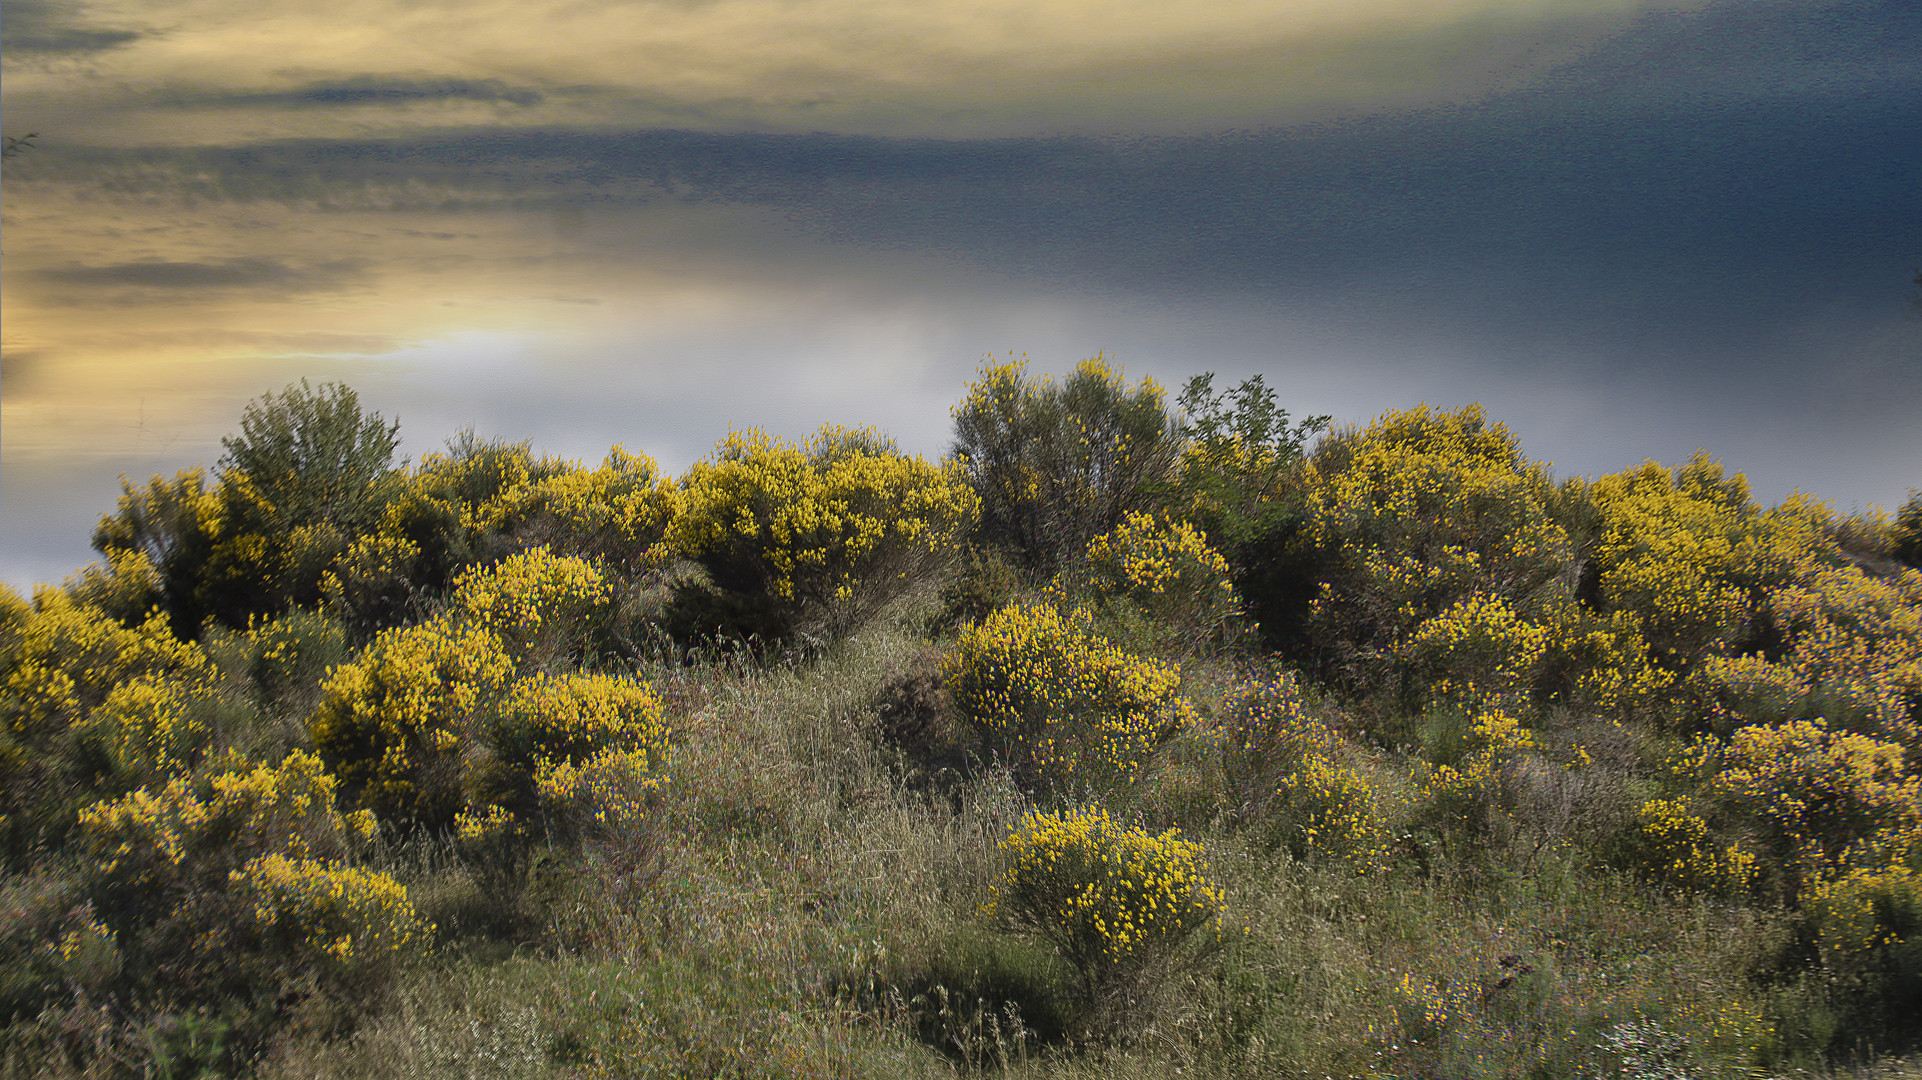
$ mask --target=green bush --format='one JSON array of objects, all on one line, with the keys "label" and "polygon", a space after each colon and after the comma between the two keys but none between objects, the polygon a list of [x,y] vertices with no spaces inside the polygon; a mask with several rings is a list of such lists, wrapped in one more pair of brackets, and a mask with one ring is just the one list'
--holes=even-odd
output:
[{"label": "green bush", "polygon": [[955,452],[981,502],[980,539],[1007,550],[1041,579],[1080,562],[1091,539],[1121,523],[1128,511],[1152,508],[1154,486],[1168,482],[1181,446],[1180,426],[1167,409],[1162,389],[1149,378],[1130,390],[1118,369],[1099,356],[1081,363],[1066,380],[1028,378],[1024,360],[986,366],[955,411]]}]

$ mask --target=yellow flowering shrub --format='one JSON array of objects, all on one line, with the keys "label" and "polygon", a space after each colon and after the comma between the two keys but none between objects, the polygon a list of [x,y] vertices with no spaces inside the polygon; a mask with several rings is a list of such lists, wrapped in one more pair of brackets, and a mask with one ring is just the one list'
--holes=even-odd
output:
[{"label": "yellow flowering shrub", "polygon": [[1913,749],[1922,749],[1922,571],[1909,570],[1897,576],[1873,576],[1852,565],[1835,566],[1812,557],[1800,561],[1795,582],[1768,594],[1767,609],[1782,640],[1773,657],[1759,653],[1709,658],[1697,670],[1692,683],[1709,701],[1710,713],[1730,726],[1792,719],[1815,706],[1848,716],[1852,722]]},{"label": "yellow flowering shrub", "polygon": [[511,682],[514,661],[497,636],[481,625],[437,620],[409,628],[383,631],[354,662],[339,666],[323,684],[321,705],[307,723],[315,744],[343,779],[351,801],[388,819],[437,827],[448,823],[463,804],[462,764],[479,737],[478,722]]},{"label": "yellow flowering shrub", "polygon": [[215,669],[200,646],[175,639],[165,617],[156,612],[129,628],[103,610],[78,602],[69,590],[41,587],[30,603],[0,584],[0,859],[25,858],[34,843],[57,842],[71,829],[80,806],[195,766],[212,748]]},{"label": "yellow flowering shrub", "polygon": [[1422,623],[1413,633],[1403,653],[1423,673],[1434,693],[1470,705],[1527,699],[1554,641],[1554,626],[1523,618],[1501,597],[1478,592]]},{"label": "yellow flowering shrub", "polygon": [[871,429],[848,430],[829,426],[802,445],[771,437],[758,430],[730,433],[709,459],[694,464],[677,492],[669,542],[676,551],[704,565],[715,585],[730,593],[766,599],[785,615],[790,628],[845,634],[949,559],[978,512],[978,501],[956,470],[900,454],[887,439]]},{"label": "yellow flowering shrub", "polygon": [[1057,814],[1031,812],[1000,845],[1004,866],[989,901],[989,912],[1051,944],[1080,974],[1083,991],[1095,1001],[1131,975],[1168,958],[1194,933],[1219,920],[1224,894],[1206,875],[1202,845],[1182,839],[1175,828],[1157,835],[1113,821],[1104,810],[1090,808]]},{"label": "yellow flowering shrub", "polygon": [[367,962],[423,944],[432,928],[419,918],[403,886],[388,875],[337,863],[295,858],[277,853],[254,858],[230,873],[230,884],[237,896],[251,907],[255,929],[272,940],[277,951],[340,968]]},{"label": "yellow flowering shrub", "polygon": [[1876,949],[1905,944],[1922,932],[1922,875],[1904,865],[1856,868],[1841,876],[1816,881],[1802,894],[1802,908],[1816,928],[1819,946],[1831,956],[1868,953]]},{"label": "yellow flowering shrub", "polygon": [[646,689],[623,689],[618,680],[548,680],[540,670],[577,649],[585,625],[608,601],[602,574],[586,561],[533,548],[461,577],[448,615],[416,626],[383,631],[355,661],[339,666],[323,684],[321,704],[307,724],[317,746],[339,772],[353,801],[389,819],[438,827],[448,825],[480,786],[482,799],[507,792],[525,793],[544,739],[594,738],[586,729],[567,735],[567,723],[590,725],[650,707]]},{"label": "yellow flowering shrub", "polygon": [[[615,802],[620,779],[631,775],[637,784],[649,790],[666,780],[669,760],[669,732],[661,702],[646,683],[606,675],[534,676],[514,684],[497,708],[490,735],[491,763],[473,768],[480,775],[469,780],[470,798],[491,806],[507,805],[522,815],[532,815],[538,808],[566,808],[604,794]],[[614,807],[594,806],[584,811],[598,819]]]},{"label": "yellow flowering shrub", "polygon": [[201,785],[179,776],[158,788],[143,787],[121,798],[99,802],[81,813],[79,823],[87,851],[98,867],[128,889],[164,891],[166,883],[199,860],[242,862],[259,854],[282,853],[301,858],[339,858],[372,832],[369,817],[339,814],[334,805],[337,781],[313,753],[295,752],[277,765],[223,772]]},{"label": "yellow flowering shrub", "polygon": [[1206,536],[1188,523],[1144,513],[1129,513],[1117,527],[1092,539],[1087,550],[1088,572],[1099,596],[1125,598],[1160,625],[1170,627],[1191,648],[1216,635],[1239,611],[1227,561],[1208,544]]},{"label": "yellow flowering shrub", "polygon": [[137,626],[161,603],[164,597],[159,570],[145,550],[111,548],[102,552],[106,565],[88,565],[70,576],[63,588],[79,604],[96,609],[120,622],[124,626]]},{"label": "yellow flowering shrub", "polygon": [[1757,857],[1737,843],[1717,839],[1709,823],[1686,798],[1649,799],[1638,810],[1636,853],[1640,871],[1655,879],[1681,888],[1738,894],[1747,889],[1757,873]]},{"label": "yellow flowering shrub", "polygon": [[1271,681],[1239,685],[1223,699],[1212,735],[1221,755],[1229,813],[1242,827],[1264,831],[1298,858],[1325,856],[1350,858],[1362,869],[1380,866],[1386,858],[1387,830],[1376,790],[1353,768],[1340,762],[1345,749],[1341,736],[1304,710],[1292,676],[1284,674]]},{"label": "yellow flowering shrub", "polygon": [[548,547],[630,573],[661,564],[669,554],[662,545],[673,512],[675,484],[671,478],[660,476],[656,463],[645,455],[633,454],[616,445],[596,470],[570,466],[547,477],[527,477],[503,489],[499,496],[469,512],[469,523],[491,531],[503,532],[523,542]]},{"label": "yellow flowering shrub", "polygon": [[584,835],[611,838],[632,836],[653,824],[657,798],[669,779],[661,757],[644,749],[605,748],[579,761],[545,759],[536,768],[533,786],[551,830],[564,838]]},{"label": "yellow flowering shrub", "polygon": [[85,732],[109,749],[121,766],[152,776],[185,772],[209,742],[213,731],[196,704],[207,693],[205,686],[173,675],[143,675],[122,683],[109,692],[102,704],[73,726],[76,731]]},{"label": "yellow flowering shrub", "polygon": [[415,627],[383,631],[356,660],[337,667],[322,688],[322,702],[308,723],[316,745],[336,767],[351,802],[397,822],[439,828],[454,824],[476,842],[505,830],[524,838],[541,805],[537,777],[543,769],[578,766],[609,751],[635,755],[645,772],[665,776],[669,737],[660,700],[645,683],[607,675],[551,675],[542,668],[575,648],[582,627],[608,600],[601,573],[584,560],[533,548],[461,577],[448,614]]},{"label": "yellow flowering shrub", "polygon": [[1513,830],[1518,810],[1513,771],[1522,757],[1536,748],[1532,734],[1516,719],[1500,711],[1486,711],[1474,717],[1459,759],[1455,763],[1429,764],[1419,794],[1419,815],[1441,831],[1445,837],[1472,847],[1500,840]]},{"label": "yellow flowering shrub", "polygon": [[965,629],[943,662],[943,675],[956,703],[989,747],[1030,781],[1056,784],[1132,782],[1162,739],[1191,719],[1191,708],[1178,696],[1179,668],[1127,654],[1093,632],[1090,616],[1078,609],[1065,614],[1048,605],[1012,605]]},{"label": "yellow flowering shrub", "polygon": [[[1365,429],[1340,432],[1324,441],[1306,464],[1304,480],[1309,521],[1306,540],[1329,566],[1321,594],[1310,605],[1308,636],[1323,653],[1314,660],[1324,675],[1352,686],[1380,688],[1404,663],[1401,654],[1425,623],[1476,597],[1499,602],[1525,620],[1533,613],[1517,606],[1565,574],[1572,552],[1570,538],[1549,512],[1559,496],[1545,468],[1522,457],[1517,440],[1503,425],[1490,423],[1479,405],[1442,413],[1423,407],[1384,414]],[[1452,631],[1437,628],[1434,641],[1446,640]],[[1461,624],[1463,612],[1455,611],[1450,621]]]},{"label": "yellow flowering shrub", "polygon": [[196,782],[180,778],[96,804],[80,814],[85,890],[101,929],[125,958],[115,990],[122,997],[218,1012],[232,1009],[239,1037],[260,1038],[277,1013],[257,1010],[259,999],[284,1005],[319,989],[378,976],[398,953],[423,947],[430,928],[419,919],[403,887],[388,875],[350,866],[346,859],[371,839],[374,823],[370,814],[343,815],[335,808],[336,782],[313,753],[295,752],[278,764],[235,768]]},{"label": "yellow flowering shrub", "polygon": [[1737,729],[1712,761],[1715,768],[1709,787],[1735,809],[1762,827],[1770,856],[1787,861],[1789,869],[1809,881],[1850,865],[1881,866],[1922,850],[1922,779],[1907,767],[1904,748],[1856,733],[1833,729],[1821,717],[1775,725],[1752,725]]},{"label": "yellow flowering shrub", "polygon": [[1823,718],[1739,727],[1727,740],[1705,737],[1672,761],[1673,783],[1681,792],[1643,804],[1638,833],[1640,866],[1652,876],[1683,887],[1735,891],[1748,884],[1773,883],[1788,902],[1806,905],[1814,898],[1839,896],[1837,883],[1865,874],[1863,882],[1922,857],[1922,779],[1910,768],[1904,747],[1833,727]]},{"label": "yellow flowering shrub", "polygon": [[472,570],[458,579],[453,600],[454,617],[468,627],[492,634],[522,672],[563,658],[578,643],[584,623],[610,601],[604,575],[590,563],[578,557],[558,556],[542,546],[513,554],[493,566]]},{"label": "yellow flowering shrub", "polygon": [[1829,516],[1820,505],[1798,496],[1767,512],[1751,503],[1746,479],[1700,453],[1671,471],[1652,461],[1638,468],[1596,480],[1582,489],[1600,516],[1593,550],[1594,606],[1612,617],[1629,657],[1636,706],[1686,707],[1689,676],[1700,666],[1751,647],[1769,591],[1789,585],[1812,556],[1840,559],[1825,531]]}]

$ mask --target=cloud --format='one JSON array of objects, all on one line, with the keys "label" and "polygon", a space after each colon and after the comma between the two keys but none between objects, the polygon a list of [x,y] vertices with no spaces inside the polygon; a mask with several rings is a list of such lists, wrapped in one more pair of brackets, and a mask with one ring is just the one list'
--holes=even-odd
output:
[{"label": "cloud", "polygon": [[[1195,133],[1465,101],[1529,84],[1653,10],[1698,8],[1710,0],[1220,0],[1202,5],[1118,0],[742,0],[688,4],[645,0],[339,0],[323,5],[287,0],[182,0],[165,6],[166,33],[149,35],[116,61],[114,81],[55,89],[123,142],[217,141],[226,118],[138,107],[168,87],[196,106],[280,104],[301,109],[302,134],[346,134],[337,106],[433,101],[539,107],[551,124],[974,137],[1075,133]],[[43,87],[9,87],[31,106]],[[585,85],[606,92],[567,94],[545,88]],[[310,84],[282,90],[291,66]],[[140,12],[138,0],[101,0]]]},{"label": "cloud", "polygon": [[365,271],[359,264],[345,260],[329,261],[301,269],[277,260],[257,258],[238,258],[214,262],[146,261],[44,268],[33,273],[36,278],[53,284],[75,286],[124,287],[161,290],[241,290],[286,293],[336,290],[361,280]]},{"label": "cloud", "polygon": [[170,98],[174,103],[191,105],[276,106],[291,108],[330,108],[366,106],[400,106],[453,101],[496,103],[528,107],[540,104],[545,99],[541,92],[495,79],[408,77],[364,75],[310,82],[286,90],[182,95]]},{"label": "cloud", "polygon": [[31,57],[38,58],[99,52],[129,45],[145,36],[141,30],[87,25],[80,17],[85,10],[84,6],[71,3],[55,3],[50,0],[0,0],[0,20],[6,27],[0,41],[8,59]]}]

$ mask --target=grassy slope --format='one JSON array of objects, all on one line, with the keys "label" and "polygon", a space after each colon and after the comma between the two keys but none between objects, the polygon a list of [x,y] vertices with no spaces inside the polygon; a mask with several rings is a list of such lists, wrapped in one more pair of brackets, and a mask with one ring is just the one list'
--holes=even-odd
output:
[{"label": "grassy slope", "polygon": [[[397,845],[393,859],[446,940],[347,1040],[287,1039],[263,1076],[564,1076],[923,1077],[986,1069],[1041,1076],[1602,1076],[1746,1076],[1770,1013],[1799,1008],[1794,987],[1757,987],[1744,975],[1782,943],[1783,922],[1768,913],[1658,894],[1546,845],[1523,865],[1473,870],[1445,863],[1421,874],[1410,861],[1383,874],[1296,863],[1214,827],[1206,753],[1178,743],[1126,809],[1155,829],[1173,823],[1206,840],[1230,904],[1224,939],[1202,944],[1127,1013],[1120,1036],[1093,1039],[1055,958],[979,916],[996,868],[996,844],[1022,812],[1023,797],[995,775],[958,773],[937,729],[905,751],[880,734],[882,693],[933,648],[901,625],[865,632],[817,661],[764,670],[723,663],[653,673],[680,730],[672,793],[653,832],[573,861],[537,865],[519,896],[424,845]],[[1206,662],[1188,665],[1189,684],[1203,700],[1229,673]],[[1389,784],[1406,770],[1395,754],[1378,750],[1363,765]],[[1764,1057],[1791,1059],[1795,1046],[1762,1045]],[[1919,1075],[1890,1061],[1875,1076]]]}]

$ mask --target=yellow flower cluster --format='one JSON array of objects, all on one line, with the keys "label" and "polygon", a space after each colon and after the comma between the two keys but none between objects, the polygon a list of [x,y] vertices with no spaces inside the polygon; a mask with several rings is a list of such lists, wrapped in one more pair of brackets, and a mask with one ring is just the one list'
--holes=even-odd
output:
[{"label": "yellow flower cluster", "polygon": [[1219,628],[1239,612],[1227,561],[1208,544],[1206,535],[1188,523],[1144,513],[1129,513],[1118,527],[1091,540],[1087,550],[1089,569],[1097,588],[1105,595],[1126,597],[1158,620],[1174,622],[1205,632]]},{"label": "yellow flower cluster", "polygon": [[1191,720],[1191,707],[1178,696],[1180,669],[1125,652],[1093,632],[1089,615],[1077,609],[1066,614],[1048,605],[1012,605],[965,629],[943,663],[943,674],[957,704],[991,746],[1039,781],[1131,782],[1166,735]]},{"label": "yellow flower cluster", "polygon": [[657,757],[645,749],[625,749],[609,747],[579,761],[543,759],[534,776],[535,791],[547,813],[561,831],[617,834],[633,828],[654,809],[655,798],[669,780]]},{"label": "yellow flower cluster", "polygon": [[501,706],[491,740],[496,759],[509,773],[496,796],[510,798],[528,814],[537,806],[547,814],[550,831],[563,836],[602,830],[638,820],[650,805],[652,796],[669,780],[670,733],[660,700],[646,683],[603,675],[576,675],[563,678],[536,676],[514,686]]},{"label": "yellow flower cluster", "polygon": [[334,807],[336,781],[315,754],[297,751],[275,766],[259,765],[247,770],[220,773],[211,779],[207,796],[199,795],[190,779],[177,777],[158,789],[140,788],[124,797],[95,804],[81,813],[79,823],[90,855],[104,871],[132,884],[158,887],[194,858],[213,857],[243,860],[257,855],[279,853],[298,858],[334,858],[345,854],[364,835],[365,823],[341,816]]},{"label": "yellow flower cluster", "polygon": [[1904,748],[1856,733],[1831,729],[1825,720],[1819,718],[1774,725],[1753,725],[1737,729],[1720,755],[1711,788],[1763,822],[1808,880],[1850,865],[1881,866],[1922,850],[1922,778],[1906,767]]},{"label": "yellow flower cluster", "polygon": [[1442,413],[1419,408],[1385,414],[1365,429],[1340,433],[1326,440],[1306,466],[1305,478],[1310,540],[1331,558],[1336,569],[1311,607],[1311,622],[1323,639],[1348,643],[1366,656],[1394,656],[1428,620],[1478,596],[1514,605],[1563,573],[1572,551],[1568,535],[1548,513],[1558,491],[1543,466],[1524,460],[1514,437],[1502,425],[1489,423],[1479,405]]},{"label": "yellow flower cluster", "polygon": [[497,637],[483,627],[440,619],[409,628],[383,631],[355,661],[338,667],[322,685],[323,700],[308,724],[316,746],[335,766],[357,803],[386,818],[442,824],[451,819],[463,799],[458,765],[473,742],[475,719],[499,697],[513,676],[513,661]]},{"label": "yellow flower cluster", "polygon": [[554,475],[535,478],[524,476],[494,498],[469,511],[467,519],[475,529],[510,533],[631,571],[662,563],[668,555],[661,542],[673,514],[674,480],[660,476],[655,461],[615,445],[597,470],[564,465]]},{"label": "yellow flower cluster", "polygon": [[519,666],[532,657],[548,659],[541,645],[576,632],[581,621],[608,602],[609,594],[602,573],[580,557],[558,556],[543,546],[512,555],[491,567],[471,571],[458,580],[454,601],[457,617],[468,626],[494,635]]},{"label": "yellow flower cluster", "polygon": [[1840,877],[1818,881],[1805,890],[1801,905],[1817,929],[1818,944],[1829,954],[1865,953],[1884,946],[1902,945],[1922,924],[1922,876],[1904,865],[1857,868]]},{"label": "yellow flower cluster", "polygon": [[403,886],[387,875],[341,864],[274,854],[256,857],[228,875],[234,893],[251,903],[257,931],[289,941],[297,953],[342,965],[400,951],[421,943],[433,928],[420,919]]},{"label": "yellow flower cluster", "polygon": [[770,595],[806,621],[817,621],[832,633],[846,630],[947,558],[978,512],[978,501],[957,470],[898,453],[889,441],[871,429],[850,430],[829,426],[802,445],[773,438],[758,430],[730,433],[709,459],[694,464],[677,494],[669,541],[676,551],[703,564],[723,589]]},{"label": "yellow flower cluster", "polygon": [[[66,590],[42,587],[29,605],[8,587],[0,588],[0,702],[15,745],[51,753],[69,731],[82,732],[109,751],[120,764],[156,778],[185,769],[199,759],[211,736],[203,708],[213,697],[214,668],[199,646],[175,638],[164,618],[156,613],[131,629],[95,608],[78,603]],[[0,761],[0,777],[34,767],[35,761]]]},{"label": "yellow flower cluster", "polygon": [[1922,571],[1908,570],[1898,577],[1875,577],[1852,565],[1834,566],[1810,557],[1799,564],[1797,581],[1770,594],[1768,603],[1785,644],[1775,659],[1757,655],[1711,659],[1700,667],[1694,683],[1716,701],[1721,718],[1737,723],[1788,718],[1810,697],[1819,694],[1830,708],[1842,706],[1885,737],[1922,749],[1922,716],[1915,707],[1922,699]]},{"label": "yellow flower cluster", "polygon": [[1414,664],[1432,673],[1430,684],[1436,693],[1473,705],[1523,699],[1529,695],[1538,668],[1548,654],[1554,635],[1554,627],[1522,618],[1502,597],[1477,592],[1423,623],[1412,636],[1403,652]]},{"label": "yellow flower cluster", "polygon": [[1344,742],[1330,727],[1304,712],[1292,676],[1284,675],[1270,682],[1239,685],[1225,697],[1212,735],[1221,754],[1231,811],[1244,826],[1272,831],[1296,858],[1329,856],[1351,858],[1361,871],[1380,867],[1386,859],[1387,829],[1375,789],[1354,769],[1340,762]]},{"label": "yellow flower cluster", "polygon": [[1049,942],[1095,987],[1114,975],[1165,958],[1198,930],[1219,918],[1224,894],[1205,874],[1202,845],[1181,839],[1178,829],[1156,835],[1114,822],[1104,810],[1091,808],[1058,814],[1030,812],[1000,845],[1005,865],[990,899],[990,911]]},{"label": "yellow flower cluster", "polygon": [[1657,879],[1682,888],[1737,893],[1747,888],[1757,871],[1757,858],[1737,844],[1715,842],[1708,820],[1696,812],[1689,799],[1651,799],[1640,807],[1641,869]]},{"label": "yellow flower cluster", "polygon": [[497,754],[507,760],[525,763],[582,760],[603,748],[618,745],[638,753],[652,764],[650,771],[663,772],[668,752],[668,729],[662,713],[662,704],[647,683],[601,674],[579,674],[557,677],[538,673],[513,685],[500,705],[493,738]]},{"label": "yellow flower cluster", "polygon": [[607,595],[600,573],[584,560],[534,548],[462,578],[449,615],[411,628],[385,631],[353,663],[341,665],[323,685],[323,701],[309,724],[317,746],[332,760],[356,802],[384,817],[439,827],[460,819],[476,829],[500,812],[525,815],[534,811],[536,772],[544,767],[583,762],[608,749],[640,755],[649,774],[666,773],[668,730],[659,698],[642,682],[606,675],[549,676],[536,663],[559,652]]}]

